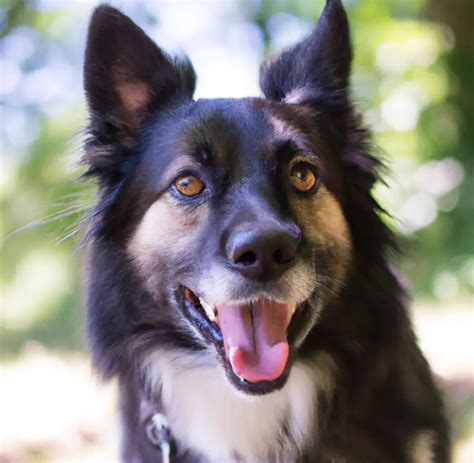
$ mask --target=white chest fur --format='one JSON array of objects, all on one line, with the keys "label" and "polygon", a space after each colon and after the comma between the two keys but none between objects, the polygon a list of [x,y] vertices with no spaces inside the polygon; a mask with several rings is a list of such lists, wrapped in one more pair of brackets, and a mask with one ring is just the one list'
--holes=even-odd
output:
[{"label": "white chest fur", "polygon": [[149,356],[145,366],[148,378],[153,388],[161,388],[162,399],[172,432],[187,447],[201,453],[210,461],[224,461],[267,462],[270,458],[279,461],[290,462],[295,460],[299,451],[308,445],[317,431],[315,427],[318,388],[328,389],[330,380],[330,370],[322,371],[314,365],[295,364],[286,385],[280,390],[267,395],[252,397],[237,392],[226,379],[223,370],[209,354],[200,357],[162,350],[157,350]]}]

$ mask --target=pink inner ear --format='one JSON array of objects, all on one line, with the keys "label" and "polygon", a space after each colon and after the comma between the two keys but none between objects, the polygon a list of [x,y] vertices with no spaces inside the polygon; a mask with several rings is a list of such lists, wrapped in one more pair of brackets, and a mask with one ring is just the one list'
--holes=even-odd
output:
[{"label": "pink inner ear", "polygon": [[116,84],[116,90],[118,93],[123,105],[127,112],[134,113],[145,109],[150,99],[150,87],[144,82],[137,81],[133,82],[127,82]]}]

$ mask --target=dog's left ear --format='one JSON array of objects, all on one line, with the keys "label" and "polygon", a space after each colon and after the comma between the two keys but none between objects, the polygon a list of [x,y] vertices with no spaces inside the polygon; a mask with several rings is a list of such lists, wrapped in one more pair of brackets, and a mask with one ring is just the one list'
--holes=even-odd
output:
[{"label": "dog's left ear", "polygon": [[340,0],[328,0],[313,32],[305,39],[293,47],[270,59],[262,65],[260,75],[260,84],[264,94],[268,99],[296,104],[314,102],[331,105],[347,102],[352,52],[349,26],[347,16]]},{"label": "dog's left ear", "polygon": [[180,61],[171,57],[159,48],[133,21],[116,9],[107,5],[101,5],[94,12],[90,21],[86,51],[84,71],[84,86],[92,121],[108,126],[108,135],[122,142],[127,139],[131,139],[149,113],[179,99],[191,99],[194,92],[196,77],[190,62],[186,59]]},{"label": "dog's left ear", "polygon": [[132,152],[148,116],[165,109],[169,106],[192,100],[196,79],[195,71],[188,59],[177,59],[170,56],[158,47],[133,21],[116,9],[107,5],[100,5],[94,12],[90,22],[86,50],[84,70],[84,84],[90,117],[83,162],[89,166],[85,175],[98,177],[102,185],[114,186],[122,177],[127,167],[127,160],[132,158]]}]

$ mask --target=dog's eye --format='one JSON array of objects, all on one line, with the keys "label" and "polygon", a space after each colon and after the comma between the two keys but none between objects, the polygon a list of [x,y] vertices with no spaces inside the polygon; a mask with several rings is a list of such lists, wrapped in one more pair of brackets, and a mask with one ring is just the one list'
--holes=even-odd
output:
[{"label": "dog's eye", "polygon": [[183,175],[176,179],[174,185],[177,191],[183,195],[189,197],[195,196],[200,194],[204,190],[205,186],[203,182],[195,175]]},{"label": "dog's eye", "polygon": [[294,164],[291,169],[290,174],[290,182],[293,187],[300,192],[306,193],[310,193],[315,192],[319,184],[319,180],[316,174],[315,168],[311,165],[305,162],[300,161]]}]

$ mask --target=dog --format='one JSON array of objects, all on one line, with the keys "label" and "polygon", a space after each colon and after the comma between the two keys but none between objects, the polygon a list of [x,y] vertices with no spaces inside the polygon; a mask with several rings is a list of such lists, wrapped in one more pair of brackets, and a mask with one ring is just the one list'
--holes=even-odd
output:
[{"label": "dog", "polygon": [[370,136],[350,98],[350,76],[352,52],[348,20],[340,0],[328,0],[311,35],[263,63],[260,76],[263,98],[193,100],[196,76],[189,59],[172,57],[158,47],[136,24],[112,6],[100,5],[93,13],[89,27],[84,66],[84,86],[90,116],[84,150],[85,175],[98,181],[98,200],[90,214],[85,275],[88,312],[87,327],[92,361],[104,379],[119,379],[123,462],[334,462],[358,463],[449,462],[448,428],[440,396],[427,363],[417,346],[407,311],[407,296],[391,258],[397,251],[397,242],[371,192],[382,163],[372,155]]}]

